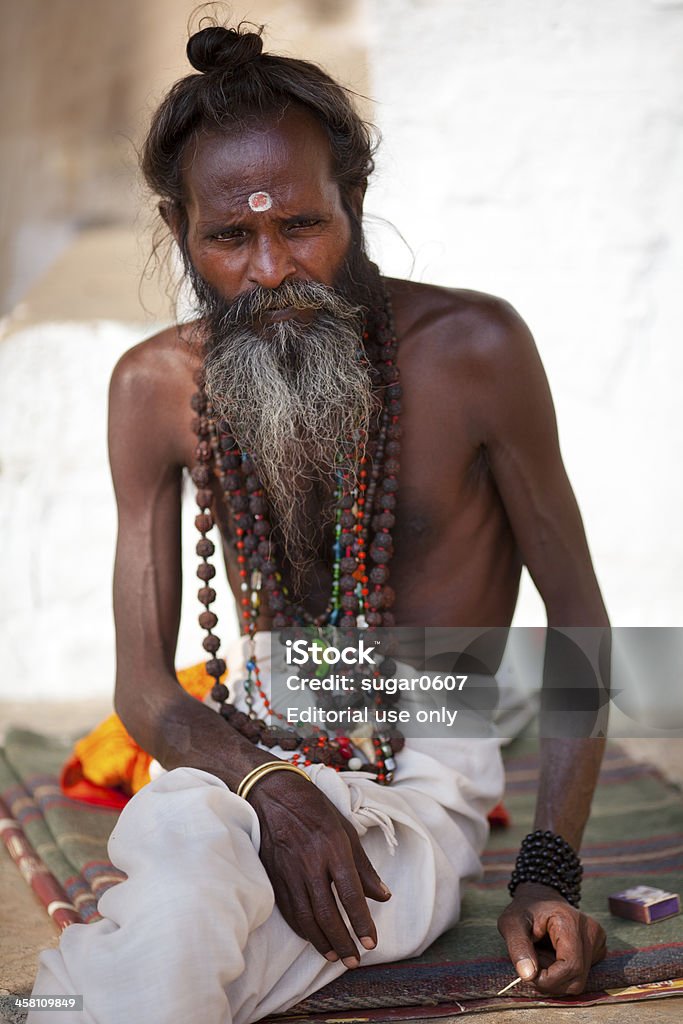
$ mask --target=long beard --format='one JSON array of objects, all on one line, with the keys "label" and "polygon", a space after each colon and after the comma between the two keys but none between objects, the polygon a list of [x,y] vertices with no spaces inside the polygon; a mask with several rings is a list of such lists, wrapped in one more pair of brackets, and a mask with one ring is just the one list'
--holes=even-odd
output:
[{"label": "long beard", "polygon": [[[239,447],[251,457],[268,499],[277,538],[292,569],[295,587],[301,592],[313,563],[319,558],[325,531],[333,519],[336,476],[341,468],[353,475],[356,452],[364,443],[376,405],[370,368],[362,344],[362,309],[335,289],[313,282],[287,281],[274,290],[257,287],[228,304],[201,284],[198,290],[208,334],[204,367],[206,392],[215,411],[227,420]],[[315,313],[309,323],[294,319],[269,321],[268,312],[293,308]]]}]

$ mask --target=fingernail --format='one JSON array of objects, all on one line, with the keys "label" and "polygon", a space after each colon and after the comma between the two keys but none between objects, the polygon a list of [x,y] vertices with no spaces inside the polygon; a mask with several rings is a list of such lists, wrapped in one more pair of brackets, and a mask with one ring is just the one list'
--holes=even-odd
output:
[{"label": "fingernail", "polygon": [[515,967],[519,976],[526,980],[531,979],[536,973],[536,968],[533,961],[529,958],[522,958],[516,962]]},{"label": "fingernail", "polygon": [[388,887],[382,882],[379,884],[384,895],[389,896],[391,896],[391,893]]},{"label": "fingernail", "polygon": [[332,950],[325,954],[326,959],[331,962],[338,962],[339,958],[338,954]]},{"label": "fingernail", "polygon": [[374,939],[369,936],[364,936],[360,938],[361,944],[368,950],[375,948],[376,943]]},{"label": "fingernail", "polygon": [[352,969],[357,968],[360,963],[359,959],[356,957],[348,957],[343,959],[343,963],[347,968]]}]

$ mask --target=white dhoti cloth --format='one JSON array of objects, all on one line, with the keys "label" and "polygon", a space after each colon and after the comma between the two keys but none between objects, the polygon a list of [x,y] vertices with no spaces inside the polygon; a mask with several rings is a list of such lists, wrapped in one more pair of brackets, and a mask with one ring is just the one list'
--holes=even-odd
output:
[{"label": "white dhoti cloth", "polygon": [[[60,1024],[232,1024],[245,1024],[286,1009],[346,971],[342,962],[330,963],[288,926],[275,905],[273,891],[259,856],[260,828],[255,810],[214,775],[187,766],[165,773],[142,789],[124,809],[109,840],[109,857],[129,878],[108,890],[99,901],[100,922],[67,927],[56,950],[43,951],[33,995],[84,995],[83,1012],[60,1011]],[[379,935],[376,949],[367,951],[357,942],[363,966],[415,956],[459,919],[462,882],[480,876],[480,855],[488,834],[487,811],[501,798],[503,778],[498,739],[407,740],[391,787],[378,786],[370,776],[314,765],[307,769],[313,781],[355,827],[366,853],[393,896],[385,903],[368,902]],[[27,1024],[45,1020],[45,1011],[32,1011]],[[259,656],[262,678],[267,657]]]}]

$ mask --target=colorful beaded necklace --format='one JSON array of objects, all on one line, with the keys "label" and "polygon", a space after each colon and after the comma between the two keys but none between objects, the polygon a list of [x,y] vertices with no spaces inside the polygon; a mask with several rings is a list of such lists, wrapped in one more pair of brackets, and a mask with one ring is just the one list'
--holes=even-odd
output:
[{"label": "colorful beaded necklace", "polygon": [[[273,708],[263,686],[255,651],[256,624],[262,605],[262,594],[275,631],[319,628],[330,625],[343,633],[361,629],[368,642],[378,637],[379,627],[393,627],[394,592],[388,584],[399,470],[401,389],[396,359],[398,347],[389,300],[386,296],[384,309],[374,324],[363,331],[364,355],[369,365],[374,386],[381,388],[384,403],[376,438],[356,437],[349,444],[349,451],[340,455],[337,471],[331,595],[324,613],[314,616],[292,601],[277,560],[277,546],[272,535],[267,499],[250,456],[240,450],[226,421],[216,417],[205,393],[201,370],[196,379],[199,388],[192,398],[197,443],[192,478],[197,487],[196,500],[200,510],[194,521],[201,537],[195,550],[202,560],[196,572],[202,583],[197,596],[204,609],[199,616],[200,626],[207,632],[202,645],[210,655],[205,671],[215,680],[211,695],[229,724],[254,743],[293,752],[290,760],[296,764],[324,763],[338,770],[360,770],[373,773],[378,783],[390,784],[395,768],[395,757],[405,742],[399,731],[385,728],[333,736],[320,729],[299,730],[269,723],[259,718],[254,708],[257,693],[271,720],[283,717]],[[229,690],[220,680],[226,670],[226,662],[217,656],[221,642],[214,632],[218,619],[210,607],[217,595],[209,584],[217,572],[209,560],[216,548],[207,535],[213,525],[211,480],[219,478],[224,500],[232,521],[240,583],[240,607],[243,631],[251,640],[243,685],[246,714],[228,702]],[[378,708],[396,702],[376,688],[373,703]],[[375,675],[390,675],[396,667],[387,656]],[[321,702],[333,707],[337,698],[326,694]]]}]

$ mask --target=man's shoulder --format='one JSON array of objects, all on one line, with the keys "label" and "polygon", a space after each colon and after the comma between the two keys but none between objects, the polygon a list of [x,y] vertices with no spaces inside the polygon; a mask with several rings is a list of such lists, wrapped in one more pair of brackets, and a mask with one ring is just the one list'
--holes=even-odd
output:
[{"label": "man's shoulder", "polygon": [[202,363],[200,342],[195,324],[169,328],[135,345],[122,355],[114,369],[110,386],[110,424],[128,436],[144,436],[149,444],[159,439],[165,454],[171,453],[169,459],[180,462],[188,458],[188,427],[190,400],[197,388],[195,375]]},{"label": "man's shoulder", "polygon": [[109,396],[110,436],[124,451],[140,438],[144,438],[148,458],[174,465],[189,465],[192,451],[192,434],[189,429],[191,397],[196,389],[195,372],[202,364],[197,332],[183,325],[169,328],[137,344],[122,355],[112,373]]},{"label": "man's shoulder", "polygon": [[195,325],[173,325],[129,348],[119,359],[112,373],[112,387],[127,392],[133,390],[138,397],[142,394],[173,389],[177,387],[186,387],[201,361],[200,349]]},{"label": "man's shoulder", "polygon": [[418,337],[422,346],[431,341],[436,347],[467,355],[485,357],[498,354],[501,349],[513,345],[524,335],[528,336],[528,328],[513,306],[501,297],[471,289],[453,288],[398,279],[387,279],[395,314],[399,339]]}]

